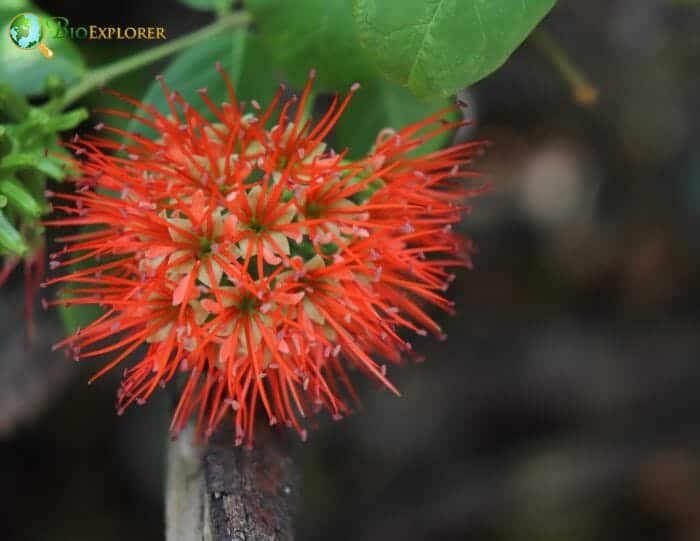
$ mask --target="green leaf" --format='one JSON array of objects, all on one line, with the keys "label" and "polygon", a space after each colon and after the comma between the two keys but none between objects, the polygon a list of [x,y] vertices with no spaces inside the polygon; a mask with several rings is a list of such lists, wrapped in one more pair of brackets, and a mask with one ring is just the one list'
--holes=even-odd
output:
[{"label": "green leaf", "polygon": [[230,8],[234,0],[179,0],[180,3],[197,10],[204,11],[224,11]]},{"label": "green leaf", "polygon": [[[278,88],[276,84],[281,78],[274,68],[273,63],[259,44],[259,38],[241,29],[224,34],[217,34],[178,55],[168,66],[163,74],[166,83],[170,89],[176,90],[189,102],[208,118],[213,119],[213,115],[204,104],[197,91],[202,87],[207,88],[207,95],[217,105],[230,100],[225,81],[215,68],[216,62],[220,62],[230,78],[239,101],[256,99],[263,107],[271,100]],[[154,81],[148,89],[142,101],[155,106],[159,111],[169,114],[167,100],[158,81]],[[131,121],[127,130],[152,135],[152,131],[136,121]]]},{"label": "green leaf", "polygon": [[[23,153],[11,154],[6,156],[0,160],[0,171],[11,171],[17,169],[23,169],[27,168],[35,170],[55,180],[63,180],[67,173],[65,169],[67,164],[58,159],[44,155],[44,151],[32,153]],[[59,150],[65,152],[64,148]]]},{"label": "green leaf", "polygon": [[26,167],[32,167],[36,159],[35,155],[27,153],[18,153],[16,154],[11,154],[4,157],[0,160],[0,170],[11,170]]},{"label": "green leaf", "polygon": [[63,180],[67,175],[66,164],[56,159],[48,157],[41,157],[35,164],[36,169],[47,176],[55,180]]},{"label": "green leaf", "polygon": [[20,182],[13,178],[0,179],[0,191],[21,215],[31,218],[37,218],[41,215],[42,211],[41,207],[32,195]]},{"label": "green leaf", "polygon": [[58,114],[48,119],[45,125],[46,131],[56,132],[69,130],[75,128],[89,117],[88,111],[84,108],[79,108],[62,114]]},{"label": "green leaf", "polygon": [[2,211],[0,211],[0,254],[9,253],[16,255],[24,255],[28,249],[27,245],[20,234],[7,219]]},{"label": "green leaf", "polygon": [[39,95],[47,91],[46,80],[51,75],[61,76],[68,84],[82,77],[86,70],[85,62],[76,46],[68,38],[57,38],[45,27],[43,43],[54,52],[53,58],[49,60],[44,57],[37,48],[29,50],[23,50],[17,47],[7,36],[9,23],[17,14],[23,11],[30,11],[41,17],[47,16],[27,2],[22,2],[23,7],[18,10],[19,2],[14,2],[8,7],[4,2],[0,12],[0,80],[6,83],[14,90],[24,95]]},{"label": "green leaf", "polygon": [[458,89],[476,82],[500,67],[555,4],[555,0],[353,0],[353,12],[362,45],[370,52],[375,63],[387,77],[411,89],[418,97],[429,98],[454,94]]},{"label": "green leaf", "polygon": [[[409,90],[389,81],[377,79],[363,86],[355,93],[346,112],[334,129],[334,141],[337,151],[349,147],[349,157],[356,158],[366,154],[374,144],[377,134],[384,128],[392,128],[398,130],[412,123],[419,121],[450,103],[447,99],[442,103],[427,103],[415,97]],[[426,153],[437,149],[445,145],[451,136],[450,132],[445,133],[431,139],[418,149],[420,153]],[[457,114],[444,115],[450,120],[457,120]]]},{"label": "green leaf", "polygon": [[340,90],[357,81],[363,83],[377,75],[366,53],[360,45],[353,21],[350,0],[247,0],[244,5],[253,15],[255,23],[260,28],[261,36],[277,63],[282,66],[291,84],[301,86],[306,82],[310,69],[316,68],[318,75],[315,85],[316,91],[329,91]]},{"label": "green leaf", "polygon": [[22,153],[10,154],[0,159],[0,171],[11,171],[15,169],[28,168],[36,168],[42,171],[42,167],[40,164],[41,160],[39,154],[26,152]]}]

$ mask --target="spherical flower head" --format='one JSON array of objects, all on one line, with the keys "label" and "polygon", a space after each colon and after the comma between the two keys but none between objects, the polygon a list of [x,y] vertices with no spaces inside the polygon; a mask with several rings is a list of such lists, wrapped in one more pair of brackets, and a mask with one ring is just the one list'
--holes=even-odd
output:
[{"label": "spherical flower head", "polygon": [[352,161],[323,143],[359,86],[354,85],[345,99],[335,98],[324,116],[314,123],[303,115],[311,88],[313,72],[302,94],[282,102],[283,88],[264,111],[253,100],[251,114],[239,103],[229,80],[219,67],[228,87],[229,101],[217,107],[202,89],[201,98],[216,120],[210,121],[161,81],[170,108],[167,114],[121,95],[138,109],[138,114],[111,113],[135,118],[158,134],[153,139],[98,124],[128,143],[94,135],[72,143],[82,171],[75,194],[59,195],[55,207],[68,215],[51,224],[84,228],[61,239],[65,244],[51,264],[71,270],[51,281],[67,284],[58,304],[101,305],[105,314],[63,342],[78,360],[107,354],[114,356],[95,378],[135,355],[139,362],[127,369],[118,395],[118,412],[133,403],[143,404],[158,387],[176,385],[179,398],[170,429],[176,434],[194,416],[199,434],[207,438],[227,416],[231,418],[235,443],[252,442],[256,410],[263,410],[269,424],[285,423],[305,438],[310,414],[325,408],[336,420],[351,411],[348,398],[357,399],[346,369],[357,369],[398,394],[379,361],[397,364],[412,351],[405,332],[444,334],[426,311],[429,304],[452,312],[452,303],[443,298],[454,268],[467,265],[470,245],[450,227],[459,221],[465,199],[479,191],[464,187],[464,179],[476,174],[462,169],[483,143],[465,143],[421,156],[415,152],[425,140],[463,123],[440,122],[447,109],[399,131],[383,130],[369,156]]}]

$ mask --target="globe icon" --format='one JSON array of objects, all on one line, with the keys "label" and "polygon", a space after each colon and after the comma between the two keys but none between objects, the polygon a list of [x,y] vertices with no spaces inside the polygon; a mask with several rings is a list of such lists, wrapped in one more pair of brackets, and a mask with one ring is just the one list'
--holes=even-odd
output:
[{"label": "globe icon", "polygon": [[15,45],[23,49],[31,49],[37,46],[41,41],[43,37],[43,28],[40,20],[36,15],[29,13],[23,13],[15,17],[10,24],[10,36]]},{"label": "globe icon", "polygon": [[12,41],[16,46],[22,49],[27,50],[37,47],[45,57],[50,58],[54,53],[41,43],[44,36],[44,31],[42,23],[39,17],[31,13],[23,13],[14,17],[10,23],[9,28],[9,34]]}]

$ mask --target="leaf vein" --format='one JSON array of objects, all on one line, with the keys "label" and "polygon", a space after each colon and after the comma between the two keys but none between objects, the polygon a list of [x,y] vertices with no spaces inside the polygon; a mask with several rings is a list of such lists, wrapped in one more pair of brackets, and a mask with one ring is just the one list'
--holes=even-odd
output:
[{"label": "leaf vein", "polygon": [[435,10],[430,20],[425,24],[426,28],[420,45],[415,55],[409,72],[408,81],[410,83],[414,76],[414,70],[417,68],[419,59],[424,53],[425,46],[432,27],[441,9],[444,4],[444,0],[439,0]]}]

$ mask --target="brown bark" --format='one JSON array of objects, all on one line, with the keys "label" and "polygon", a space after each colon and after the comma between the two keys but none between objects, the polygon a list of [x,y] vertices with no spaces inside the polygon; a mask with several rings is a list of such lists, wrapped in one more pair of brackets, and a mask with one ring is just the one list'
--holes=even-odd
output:
[{"label": "brown bark", "polygon": [[191,432],[185,432],[169,445],[166,496],[166,541],[278,541],[294,539],[292,516],[299,500],[299,476],[279,434],[263,429],[253,449],[237,448],[226,434],[217,435],[205,448],[194,445]]}]

